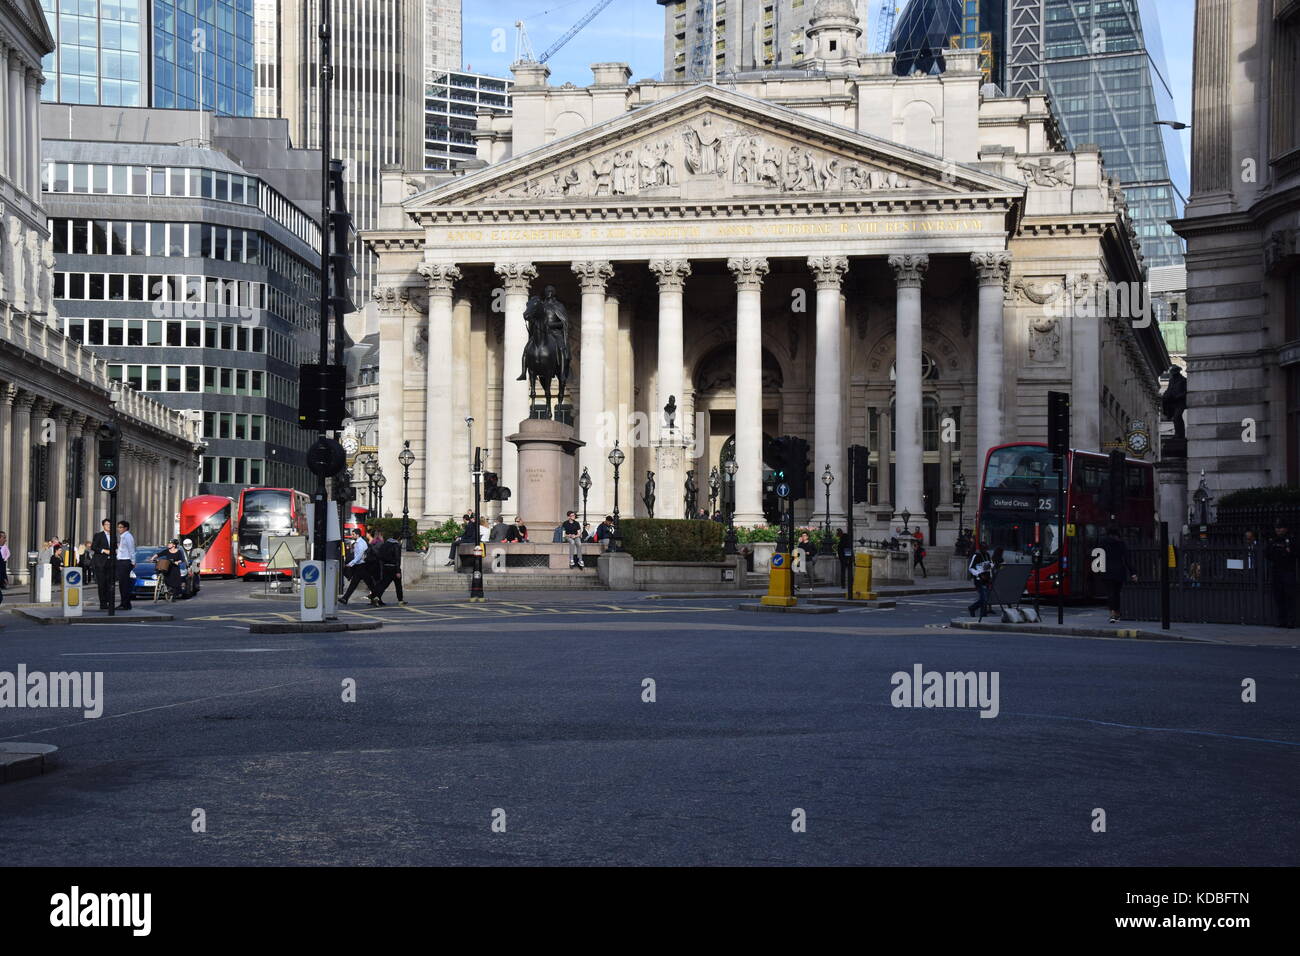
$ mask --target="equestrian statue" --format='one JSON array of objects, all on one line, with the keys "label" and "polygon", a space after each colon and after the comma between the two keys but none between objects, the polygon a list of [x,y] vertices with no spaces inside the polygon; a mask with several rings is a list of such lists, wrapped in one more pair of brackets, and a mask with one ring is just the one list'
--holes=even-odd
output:
[{"label": "equestrian statue", "polygon": [[570,372],[571,358],[568,342],[569,317],[566,308],[556,297],[554,287],[547,285],[542,297],[532,296],[525,307],[524,318],[529,336],[522,355],[522,371],[517,381],[529,381],[530,405],[537,406],[537,386],[540,379],[545,397],[546,417],[552,417],[552,379],[558,380],[558,396],[554,406],[564,405],[565,391]]}]

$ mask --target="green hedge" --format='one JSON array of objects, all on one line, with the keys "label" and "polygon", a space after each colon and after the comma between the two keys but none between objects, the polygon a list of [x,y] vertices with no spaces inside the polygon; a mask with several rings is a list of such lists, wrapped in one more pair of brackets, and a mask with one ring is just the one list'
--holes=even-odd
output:
[{"label": "green hedge", "polygon": [[1241,489],[1227,493],[1218,501],[1218,506],[1222,508],[1271,506],[1276,505],[1300,505],[1300,486],[1272,486]]},{"label": "green hedge", "polygon": [[[400,537],[402,532],[402,518],[375,517],[368,520],[366,524],[368,530],[372,532],[379,531],[383,533],[385,538]],[[408,518],[408,528],[413,538],[418,538],[418,529],[417,518]]]},{"label": "green hedge", "polygon": [[667,519],[623,519],[620,523],[623,550],[638,560],[649,561],[712,562],[722,560],[725,525],[707,520]]}]

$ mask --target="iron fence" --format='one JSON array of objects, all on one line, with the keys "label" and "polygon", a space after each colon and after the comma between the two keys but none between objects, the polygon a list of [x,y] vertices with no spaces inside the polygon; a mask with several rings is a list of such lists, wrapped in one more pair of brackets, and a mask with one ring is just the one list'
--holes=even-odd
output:
[{"label": "iron fence", "polygon": [[[1192,539],[1175,548],[1175,566],[1169,568],[1171,621],[1248,625],[1271,625],[1275,618],[1269,565],[1263,558],[1263,546],[1248,547],[1244,544],[1225,544],[1219,541]],[[1138,582],[1126,584],[1122,592],[1121,611],[1125,618],[1133,620],[1160,620],[1160,567],[1169,557],[1157,547],[1130,547],[1129,554],[1138,578]]]}]

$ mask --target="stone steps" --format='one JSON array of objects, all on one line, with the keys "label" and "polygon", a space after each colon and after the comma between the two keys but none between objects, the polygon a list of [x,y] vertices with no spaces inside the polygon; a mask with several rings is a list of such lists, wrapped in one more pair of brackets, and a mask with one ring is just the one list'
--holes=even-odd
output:
[{"label": "stone steps", "polygon": [[[483,577],[485,591],[515,590],[608,589],[600,580],[595,569],[590,566],[586,569],[557,572],[544,570],[486,573]],[[419,582],[406,586],[410,590],[428,590],[446,592],[469,592],[469,573],[457,573],[452,569],[443,567],[433,572],[426,572]]]}]

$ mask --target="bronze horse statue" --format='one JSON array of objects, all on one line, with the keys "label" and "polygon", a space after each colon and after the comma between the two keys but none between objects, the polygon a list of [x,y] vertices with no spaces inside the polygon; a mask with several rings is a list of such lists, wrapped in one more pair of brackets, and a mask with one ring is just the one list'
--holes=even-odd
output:
[{"label": "bronze horse statue", "polygon": [[552,379],[558,380],[557,406],[563,404],[570,371],[570,353],[568,345],[568,315],[564,305],[556,298],[554,286],[547,286],[542,298],[532,296],[525,309],[524,318],[528,331],[528,338],[522,357],[522,372],[518,380],[529,380],[530,405],[537,405],[537,386],[540,379],[543,388],[548,418],[552,409]]}]

